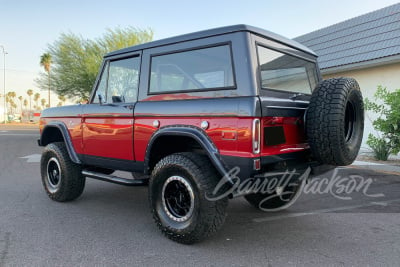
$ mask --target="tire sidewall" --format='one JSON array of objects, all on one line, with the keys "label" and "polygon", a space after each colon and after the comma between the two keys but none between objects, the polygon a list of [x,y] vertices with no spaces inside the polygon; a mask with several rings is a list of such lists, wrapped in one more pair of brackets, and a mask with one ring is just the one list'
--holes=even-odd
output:
[{"label": "tire sidewall", "polygon": [[[200,193],[197,187],[196,178],[192,176],[188,170],[184,167],[180,165],[165,165],[164,168],[159,171],[153,176],[149,185],[149,191],[151,207],[156,218],[165,230],[171,230],[179,232],[183,234],[189,233],[195,230],[200,208]],[[179,222],[175,221],[169,217],[164,208],[162,196],[163,187],[168,178],[173,176],[179,176],[185,179],[190,186],[194,194],[194,208],[193,212],[189,218],[183,222]]]},{"label": "tire sidewall", "polygon": [[[86,180],[81,171],[81,166],[72,162],[67,151],[64,143],[60,142],[55,142],[57,143],[52,143],[46,146],[42,154],[40,165],[41,169],[41,175],[42,183],[47,194],[51,199],[60,202],[70,201],[75,199],[81,195],[84,189]],[[53,158],[57,159],[58,164],[61,178],[57,188],[53,190],[49,188],[48,175],[48,169],[47,171],[48,162]]]},{"label": "tire sidewall", "polygon": [[[343,137],[343,147],[347,148],[343,151],[346,153],[344,156],[347,160],[352,162],[356,157],[360,148],[362,140],[364,128],[364,115],[363,108],[364,110],[363,103],[361,93],[358,87],[353,82],[348,89],[349,91],[346,100],[346,105],[350,102],[353,106],[356,117],[356,121],[354,122],[353,129],[353,133],[351,138],[348,142]],[[345,136],[344,127],[342,127],[343,132],[343,136]],[[345,123],[345,117],[343,117],[343,126]]]},{"label": "tire sidewall", "polygon": [[[217,171],[212,167],[212,163],[207,156],[190,152],[182,152],[169,155],[160,160],[153,169],[149,184],[149,199],[151,211],[154,219],[158,227],[165,236],[174,241],[185,244],[192,244],[200,241],[204,239],[217,231],[224,223],[226,215],[226,209],[228,202],[228,198],[219,199],[215,201],[208,200],[206,196],[212,192],[217,184],[219,175]],[[180,176],[172,178],[179,180],[192,194],[193,204],[189,208],[192,215],[184,221],[179,221],[175,218],[169,217],[163,206],[162,196],[162,192],[164,185],[169,178],[175,176]]]},{"label": "tire sidewall", "polygon": [[[46,191],[46,192],[51,198],[56,199],[62,195],[63,188],[65,187],[65,181],[66,183],[65,174],[66,174],[65,169],[64,162],[62,157],[58,146],[54,144],[49,144],[45,149],[42,155],[41,160],[41,171],[42,183]],[[49,189],[50,185],[49,186],[47,167],[48,169],[48,163],[51,158],[56,158],[58,162],[60,169],[60,181],[58,186],[56,190],[52,191],[54,190]]]}]

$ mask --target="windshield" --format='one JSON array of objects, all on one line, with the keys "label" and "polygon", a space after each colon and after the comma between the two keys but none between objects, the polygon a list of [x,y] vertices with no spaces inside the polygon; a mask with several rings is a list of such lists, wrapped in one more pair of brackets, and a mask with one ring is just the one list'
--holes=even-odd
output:
[{"label": "windshield", "polygon": [[316,69],[315,63],[290,55],[279,52],[262,46],[258,46],[259,65],[262,89],[272,89],[305,94],[310,94],[317,84]]}]

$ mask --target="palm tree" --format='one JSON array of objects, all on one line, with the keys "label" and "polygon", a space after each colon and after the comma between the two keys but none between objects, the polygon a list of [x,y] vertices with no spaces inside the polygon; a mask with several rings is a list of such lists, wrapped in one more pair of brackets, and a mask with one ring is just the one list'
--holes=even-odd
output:
[{"label": "palm tree", "polygon": [[38,102],[40,98],[40,94],[39,93],[35,93],[34,96],[34,100],[36,104],[36,108],[39,108],[39,106]]},{"label": "palm tree", "polygon": [[13,92],[9,92],[5,95],[7,95],[8,99],[6,99],[6,102],[10,103],[9,104],[9,109],[10,109],[9,113],[13,115],[14,115],[14,109],[15,105],[14,98],[16,97],[16,93],[12,91]]},{"label": "palm tree", "polygon": [[[11,100],[8,94],[8,92],[5,96],[6,106],[4,107],[5,111],[5,113],[8,115],[5,117],[8,117],[9,113],[8,109],[6,108],[10,106],[10,100]],[[5,118],[5,120],[8,120],[8,118]]]},{"label": "palm tree", "polygon": [[62,95],[59,95],[58,98],[61,102],[59,102],[59,104],[64,105],[66,100],[66,97]]},{"label": "palm tree", "polygon": [[22,106],[23,102],[22,104],[23,97],[22,96],[18,96],[18,98],[20,102],[20,107],[21,119],[22,121],[22,113],[23,111]]},{"label": "palm tree", "polygon": [[17,105],[13,100],[11,104],[12,110],[12,115],[14,116],[15,115],[15,111],[16,111],[18,106]]},{"label": "palm tree", "polygon": [[[28,100],[26,99],[24,99],[23,104],[25,108],[25,112],[27,110],[28,102]],[[21,121],[23,118],[23,112],[21,115]]]},{"label": "palm tree", "polygon": [[48,74],[48,104],[50,107],[50,90],[51,86],[50,77],[50,72],[52,61],[52,59],[51,54],[47,53],[45,53],[41,56],[40,61],[40,65],[44,67],[45,70]]},{"label": "palm tree", "polygon": [[46,99],[42,98],[44,99],[41,99],[41,104],[43,108],[43,110],[46,106]]},{"label": "palm tree", "polygon": [[29,105],[30,103],[29,108],[30,106],[29,111],[28,115],[29,113],[29,121],[30,119],[31,109],[32,105],[31,107],[31,100],[32,102],[31,96],[33,95],[33,91],[32,89],[28,89],[27,92],[28,97],[29,95]]}]

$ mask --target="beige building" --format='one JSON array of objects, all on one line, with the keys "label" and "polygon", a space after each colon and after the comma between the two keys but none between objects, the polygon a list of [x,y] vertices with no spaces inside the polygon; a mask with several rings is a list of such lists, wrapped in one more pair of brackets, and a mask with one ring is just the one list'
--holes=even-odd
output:
[{"label": "beige building", "polygon": [[[385,87],[389,90],[400,89],[400,4],[396,4],[346,21],[345,21],[296,38],[297,41],[314,50],[319,57],[318,60],[324,79],[329,78],[342,76],[355,78],[358,82],[362,91],[363,96],[373,100],[373,96],[378,85]],[[366,152],[370,151],[366,143],[367,138],[369,133],[377,134],[372,125],[372,121],[378,116],[371,112],[366,112],[364,135],[362,147],[362,152]]]}]

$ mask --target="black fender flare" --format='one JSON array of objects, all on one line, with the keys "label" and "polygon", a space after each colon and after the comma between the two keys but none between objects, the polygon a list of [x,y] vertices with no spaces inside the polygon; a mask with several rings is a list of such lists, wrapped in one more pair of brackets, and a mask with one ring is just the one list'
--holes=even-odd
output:
[{"label": "black fender flare", "polygon": [[195,140],[206,152],[210,160],[218,172],[225,178],[233,185],[233,182],[231,178],[228,173],[224,163],[221,158],[218,150],[212,141],[208,136],[203,129],[194,126],[188,125],[173,125],[169,126],[162,127],[157,131],[153,133],[147,146],[145,157],[145,170],[148,170],[149,166],[151,153],[153,144],[159,137],[164,136],[182,136],[189,137]]},{"label": "black fender flare", "polygon": [[39,146],[45,146],[51,142],[51,139],[46,137],[54,128],[58,129],[62,136],[71,160],[75,163],[77,164],[81,164],[81,162],[73,146],[72,141],[67,127],[64,122],[58,121],[52,121],[47,124],[43,129],[39,140],[38,141]]}]

